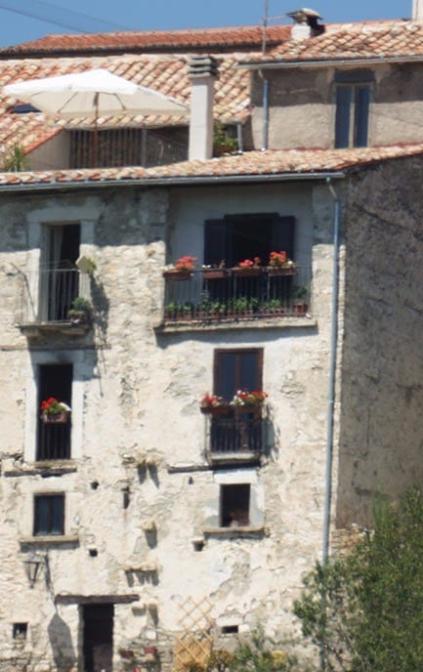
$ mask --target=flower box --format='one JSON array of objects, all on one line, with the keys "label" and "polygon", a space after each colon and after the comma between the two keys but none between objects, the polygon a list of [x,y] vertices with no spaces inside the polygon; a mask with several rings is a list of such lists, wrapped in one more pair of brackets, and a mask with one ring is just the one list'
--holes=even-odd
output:
[{"label": "flower box", "polygon": [[268,267],[268,272],[269,276],[293,276],[296,274],[296,270],[295,266],[285,266],[287,267],[279,266]]},{"label": "flower box", "polygon": [[51,413],[43,412],[41,416],[43,423],[48,424],[66,424],[69,419],[69,411],[63,411],[58,413]]},{"label": "flower box", "polygon": [[227,416],[231,409],[227,405],[223,406],[201,406],[200,409],[202,413],[206,415],[210,415],[213,417],[220,417]]},{"label": "flower box", "polygon": [[304,302],[302,303],[296,303],[293,305],[293,309],[294,315],[299,316],[304,316],[307,314],[308,310],[308,304]]},{"label": "flower box", "polygon": [[176,270],[170,270],[164,271],[163,276],[168,279],[177,280],[181,281],[188,280],[192,277],[193,273],[192,272],[183,270],[184,271],[179,271],[175,269]]},{"label": "flower box", "polygon": [[259,267],[250,267],[252,268],[244,267],[246,268],[240,267],[236,267],[232,269],[232,271],[234,276],[237,277],[248,278],[255,277],[259,277],[262,273],[262,269]]},{"label": "flower box", "polygon": [[203,276],[205,280],[213,280],[224,279],[226,276],[226,270],[224,269],[204,269],[203,272]]}]

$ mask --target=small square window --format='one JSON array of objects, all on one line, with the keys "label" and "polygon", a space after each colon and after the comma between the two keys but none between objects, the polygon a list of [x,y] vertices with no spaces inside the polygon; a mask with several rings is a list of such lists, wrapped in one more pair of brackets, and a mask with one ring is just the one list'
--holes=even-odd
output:
[{"label": "small square window", "polygon": [[64,534],[64,512],[65,496],[62,494],[55,494],[53,495],[36,495],[34,501],[34,536],[52,536]]},{"label": "small square window", "polygon": [[220,523],[221,527],[245,527],[250,525],[250,517],[249,513],[250,505],[250,484],[236,484],[234,485],[221,485],[221,504]]},{"label": "small square window", "polygon": [[24,640],[27,638],[28,624],[26,623],[13,623],[12,630],[13,639],[16,640]]}]

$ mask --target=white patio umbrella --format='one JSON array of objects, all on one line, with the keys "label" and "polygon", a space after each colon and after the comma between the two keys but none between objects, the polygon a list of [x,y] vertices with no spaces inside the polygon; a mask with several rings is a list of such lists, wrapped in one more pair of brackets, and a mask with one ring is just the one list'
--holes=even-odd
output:
[{"label": "white patio umbrella", "polygon": [[97,146],[98,117],[117,115],[123,113],[180,115],[186,113],[187,107],[175,99],[117,76],[104,69],[96,69],[79,73],[20,82],[3,87],[3,93],[8,96],[12,96],[29,103],[49,115],[61,118],[93,117],[95,134],[95,155]]}]

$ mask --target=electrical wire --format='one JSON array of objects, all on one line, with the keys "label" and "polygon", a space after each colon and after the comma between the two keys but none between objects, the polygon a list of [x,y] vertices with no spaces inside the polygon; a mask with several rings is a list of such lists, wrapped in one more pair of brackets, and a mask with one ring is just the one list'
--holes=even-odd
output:
[{"label": "electrical wire", "polygon": [[69,10],[41,0],[30,0],[30,8],[27,7],[25,0],[0,0],[0,9],[18,14],[76,32],[92,33],[113,31],[120,30],[128,30],[128,28],[91,16],[73,10]]}]

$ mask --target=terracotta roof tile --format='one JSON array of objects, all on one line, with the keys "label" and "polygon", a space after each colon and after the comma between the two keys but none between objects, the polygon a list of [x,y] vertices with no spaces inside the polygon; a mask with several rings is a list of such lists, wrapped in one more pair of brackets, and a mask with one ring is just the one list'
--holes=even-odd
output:
[{"label": "terracotta roof tile", "polygon": [[[0,58],[39,55],[67,54],[113,52],[144,52],[179,50],[185,51],[192,50],[227,50],[234,51],[241,48],[250,50],[260,48],[262,39],[262,28],[258,26],[235,27],[173,31],[127,32],[118,32],[95,34],[63,35],[50,35],[37,40],[27,42],[0,50]],[[291,26],[287,25],[271,26],[268,30],[268,39],[270,44],[275,44],[290,37]]]},{"label": "terracotta roof tile", "polygon": [[423,155],[423,144],[399,146],[340,150],[284,150],[261,152],[251,152],[241,155],[231,155],[203,162],[199,161],[190,161],[148,169],[133,167],[102,169],[66,170],[8,173],[0,173],[0,187],[30,185],[96,183],[120,182],[124,183],[141,181],[153,183],[161,179],[234,177],[251,176],[301,175],[345,171],[399,158]]},{"label": "terracotta roof tile", "polygon": [[[191,85],[188,77],[187,56],[145,55],[122,55],[124,56],[33,59],[0,61],[0,88],[9,83],[17,81],[85,71],[92,68],[103,68],[189,104]],[[3,156],[7,155],[13,145],[18,144],[23,146],[26,152],[30,152],[36,146],[54,136],[60,128],[60,122],[55,122],[39,113],[13,114],[9,110],[18,100],[3,97],[0,92],[0,164]],[[218,55],[219,65],[219,78],[216,83],[215,110],[215,118],[223,122],[243,121],[249,116],[250,96],[250,81],[248,72],[237,67],[241,54]],[[141,115],[129,116],[125,114],[117,117],[103,117],[99,119],[99,126],[106,128],[141,125],[148,127],[188,124],[187,116]],[[92,125],[92,119],[84,118],[77,118],[66,122],[66,128],[82,128]]]},{"label": "terracotta roof tile", "polygon": [[423,22],[411,21],[382,22],[351,24],[343,24],[328,26],[324,34],[304,40],[289,40],[269,50],[266,55],[244,57],[244,63],[281,62],[298,62],[354,59],[397,58],[412,59],[419,56],[423,56]]}]

